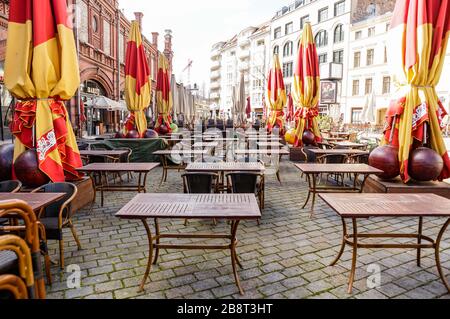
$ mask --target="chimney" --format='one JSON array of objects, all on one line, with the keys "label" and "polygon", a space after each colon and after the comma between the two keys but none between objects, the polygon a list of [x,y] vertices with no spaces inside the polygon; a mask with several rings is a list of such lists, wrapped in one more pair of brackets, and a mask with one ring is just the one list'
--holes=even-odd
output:
[{"label": "chimney", "polygon": [[166,53],[166,52],[170,54],[171,52],[172,54],[172,31],[170,29],[166,29],[168,30],[165,30],[165,48],[164,52]]},{"label": "chimney", "polygon": [[135,19],[139,24],[139,26],[142,33],[142,22],[144,14],[141,12],[135,12],[134,15],[135,15]]},{"label": "chimney", "polygon": [[158,39],[159,33],[157,32],[152,32],[152,43],[155,48],[159,47],[158,46]]}]

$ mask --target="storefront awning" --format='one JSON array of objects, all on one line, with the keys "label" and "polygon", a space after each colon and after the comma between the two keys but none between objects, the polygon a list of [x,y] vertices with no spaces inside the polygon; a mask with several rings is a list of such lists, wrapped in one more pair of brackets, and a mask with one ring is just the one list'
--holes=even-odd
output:
[{"label": "storefront awning", "polygon": [[96,97],[93,99],[88,99],[88,100],[85,104],[85,106],[90,108],[103,110],[112,111],[125,111],[127,110],[124,101],[115,101],[108,98],[104,96],[98,96],[100,97]]}]

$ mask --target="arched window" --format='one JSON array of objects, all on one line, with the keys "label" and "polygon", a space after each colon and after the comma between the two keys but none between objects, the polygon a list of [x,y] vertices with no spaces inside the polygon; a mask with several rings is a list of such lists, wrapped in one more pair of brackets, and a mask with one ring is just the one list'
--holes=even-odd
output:
[{"label": "arched window", "polygon": [[322,30],[318,32],[315,37],[315,40],[317,47],[322,47],[328,45],[328,36],[327,31],[323,30]]},{"label": "arched window", "polygon": [[344,25],[340,24],[334,29],[334,43],[339,43],[343,41],[344,41],[344,33],[343,26]]},{"label": "arched window", "polygon": [[274,47],[273,52],[274,56],[275,54],[278,55],[279,53],[279,46],[278,45]]},{"label": "arched window", "polygon": [[283,57],[288,57],[293,55],[293,43],[290,41],[286,43],[283,48]]}]

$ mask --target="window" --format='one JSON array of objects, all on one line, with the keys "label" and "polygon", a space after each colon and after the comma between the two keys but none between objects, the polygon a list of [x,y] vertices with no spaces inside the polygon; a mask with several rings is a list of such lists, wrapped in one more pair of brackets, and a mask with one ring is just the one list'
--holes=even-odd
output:
[{"label": "window", "polygon": [[356,124],[361,123],[362,108],[352,108],[351,115],[351,120],[352,124]]},{"label": "window", "polygon": [[334,16],[338,16],[344,14],[345,12],[345,1],[341,1],[334,4]]},{"label": "window", "polygon": [[355,52],[354,55],[354,68],[356,68],[360,67],[361,56],[361,52]]},{"label": "window", "polygon": [[95,16],[93,16],[92,25],[92,29],[94,33],[97,33],[98,31],[98,18]]},{"label": "window", "polygon": [[352,95],[354,96],[358,96],[359,94],[359,88],[360,84],[359,80],[353,80],[352,89]]},{"label": "window", "polygon": [[365,94],[371,94],[372,92],[372,78],[368,78],[367,80],[366,78],[365,85]]},{"label": "window", "polygon": [[285,86],[285,90],[286,94],[290,94],[292,89],[292,84],[288,83],[290,84],[286,84]]},{"label": "window", "polygon": [[257,42],[257,46],[264,46],[265,45],[265,41],[264,40],[260,40]]},{"label": "window", "polygon": [[309,15],[305,15],[307,16],[303,16],[300,20],[300,30],[302,30],[303,29],[305,24],[308,22],[309,22]]},{"label": "window", "polygon": [[385,45],[384,50],[384,63],[387,63],[388,61],[387,47]]},{"label": "window", "polygon": [[291,22],[285,25],[285,34],[287,35],[292,33],[293,31],[293,22]]},{"label": "window", "polygon": [[236,54],[236,52],[235,51],[231,51],[230,54],[230,56],[235,56]]},{"label": "window", "polygon": [[373,37],[375,34],[375,27],[372,27],[368,29],[368,37]]},{"label": "window", "polygon": [[274,55],[278,55],[279,53],[279,46],[275,46],[273,52]]},{"label": "window", "polygon": [[391,83],[391,78],[390,76],[387,76],[383,77],[383,94],[388,94],[390,93]]},{"label": "window", "polygon": [[111,54],[111,27],[110,23],[106,20],[104,20],[103,23],[103,35],[104,33],[103,40],[103,50],[106,55],[110,56]]},{"label": "window", "polygon": [[279,27],[275,29],[274,32],[274,38],[277,39],[281,37],[281,27]]},{"label": "window", "polygon": [[356,32],[355,33],[355,40],[357,40],[361,39],[362,35],[362,31],[358,31]]},{"label": "window", "polygon": [[340,24],[335,28],[334,33],[334,43],[339,43],[343,41],[344,41],[344,33],[343,26],[344,25]]},{"label": "window", "polygon": [[387,33],[390,29],[390,23],[386,23],[386,31]]},{"label": "window", "polygon": [[322,30],[318,32],[315,38],[315,40],[317,47],[322,47],[328,45],[328,38],[327,31],[323,30]]},{"label": "window", "polygon": [[285,78],[292,77],[293,75],[293,62],[283,63],[283,74]]},{"label": "window", "polygon": [[283,48],[283,57],[288,57],[293,55],[293,43],[290,41],[286,43]]},{"label": "window", "polygon": [[338,63],[342,64],[344,59],[344,51],[342,50],[337,50],[339,51],[334,51],[333,54],[333,61],[334,63]]},{"label": "window", "polygon": [[367,64],[368,66],[373,65],[374,61],[374,49],[368,49],[367,52]]},{"label": "window", "polygon": [[327,54],[325,53],[323,54],[321,54],[318,56],[319,64],[327,63]]},{"label": "window", "polygon": [[324,21],[328,19],[328,7],[324,8],[323,8],[318,11],[318,21],[319,23]]}]

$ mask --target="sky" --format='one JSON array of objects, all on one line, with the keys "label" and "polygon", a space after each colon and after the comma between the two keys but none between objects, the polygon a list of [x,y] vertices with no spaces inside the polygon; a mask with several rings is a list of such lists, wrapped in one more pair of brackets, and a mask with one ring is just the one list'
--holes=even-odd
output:
[{"label": "sky", "polygon": [[173,30],[174,70],[177,80],[186,83],[188,79],[187,72],[183,74],[182,70],[187,66],[189,58],[193,60],[193,65],[191,71],[191,83],[197,83],[200,89],[204,83],[209,88],[210,60],[210,53],[212,45],[223,40],[227,40],[246,27],[260,24],[271,19],[281,7],[293,1],[285,0],[165,0],[155,1],[133,0],[119,0],[119,6],[130,20],[134,19],[134,12],[139,11],[144,13],[142,33],[151,40],[151,32],[159,32],[159,47],[164,48],[164,30],[169,29]]}]

